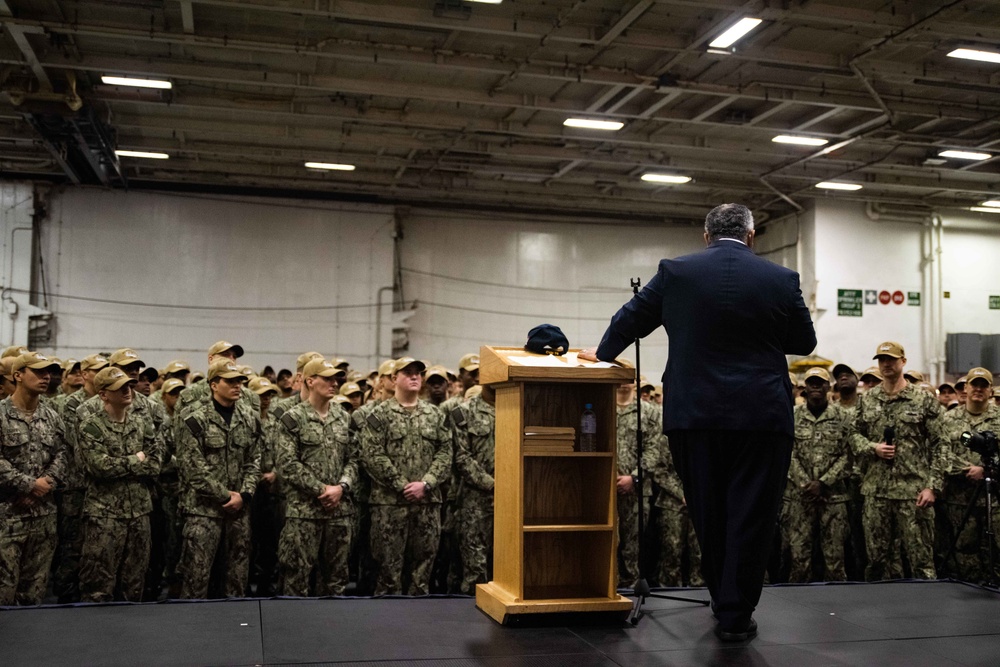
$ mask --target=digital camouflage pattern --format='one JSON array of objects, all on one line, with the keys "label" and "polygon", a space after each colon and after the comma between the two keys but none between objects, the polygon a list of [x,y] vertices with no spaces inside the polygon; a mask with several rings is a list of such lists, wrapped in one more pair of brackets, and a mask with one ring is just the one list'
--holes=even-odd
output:
[{"label": "digital camouflage pattern", "polygon": [[[80,459],[86,478],[86,492],[84,502],[84,535],[79,574],[81,599],[88,602],[104,602],[114,600],[141,601],[145,576],[149,561],[151,542],[149,516],[153,509],[152,488],[159,471],[162,454],[162,442],[150,422],[139,418],[138,413],[127,414],[125,423],[113,423],[104,409],[82,420],[78,433]],[[136,455],[141,450],[146,458],[140,462]]]},{"label": "digital camouflage pattern", "polygon": [[[819,543],[823,556],[825,581],[846,581],[844,545],[847,537],[847,481],[851,473],[851,452],[850,438],[853,426],[853,412],[831,402],[818,417],[804,404],[794,408],[794,441],[781,521],[784,538],[790,553],[790,582],[809,582],[813,566],[813,545]],[[815,500],[803,493],[803,487],[813,481],[822,482],[822,498]]]},{"label": "digital camouflage pattern", "polygon": [[260,476],[260,453],[261,427],[259,417],[247,411],[235,410],[229,426],[210,403],[199,408],[186,419],[177,439],[177,455],[181,484],[180,509],[185,514],[219,518],[228,518],[221,506],[229,501],[231,491],[253,495]]},{"label": "digital camouflage pattern", "polygon": [[658,488],[655,506],[659,509],[660,547],[660,570],[657,582],[662,586],[684,586],[683,557],[687,554],[689,567],[687,581],[689,586],[703,586],[704,582],[701,573],[701,554],[699,545],[684,497],[682,482],[674,467],[666,436],[663,436],[660,447],[660,453],[652,470],[652,478]]},{"label": "digital camouflage pattern", "polygon": [[[898,500],[914,500],[920,491],[927,488],[939,491],[942,487],[942,461],[944,440],[941,429],[941,417],[944,411],[935,397],[913,385],[908,385],[893,397],[888,396],[882,387],[878,386],[861,395],[855,415],[855,433],[852,437],[852,445],[855,455],[866,465],[862,488],[863,495]],[[884,440],[884,431],[889,425],[895,428],[896,461],[891,465],[876,456],[874,446]]]},{"label": "digital camouflage pattern", "polygon": [[466,594],[474,594],[476,584],[487,583],[489,564],[492,558],[493,546],[495,435],[495,407],[478,395],[464,403],[456,403],[449,414],[454,436],[454,452],[457,488],[457,497],[455,513],[455,527],[462,566],[462,574],[459,591]]},{"label": "digital camouflage pattern", "polygon": [[[372,482],[370,498],[371,527],[370,548],[379,569],[375,594],[401,594],[406,579],[408,595],[428,594],[431,571],[440,539],[442,494],[439,486],[448,479],[452,462],[452,435],[444,413],[421,399],[412,411],[401,406],[395,398],[389,398],[367,414],[361,436],[362,462]],[[421,481],[427,484],[428,491],[422,503],[410,504],[401,493],[407,483]]]},{"label": "digital camouflage pattern", "polygon": [[[899,556],[896,545],[906,554],[915,578],[936,578],[933,556],[934,534],[934,511],[932,507],[918,508],[915,503],[918,495],[924,488],[940,492],[943,484],[944,439],[941,428],[942,408],[935,397],[913,385],[908,384],[894,396],[889,396],[880,385],[861,395],[856,410],[852,448],[864,472],[861,490],[864,497],[862,516],[868,560],[865,576],[870,581],[893,577],[899,571]],[[885,429],[888,425],[895,428],[896,455],[892,464],[875,455],[875,445],[883,440]]]},{"label": "digital camouflage pattern", "polygon": [[44,595],[57,542],[57,510],[53,491],[40,498],[31,498],[30,493],[37,478],[48,477],[58,484],[64,476],[67,456],[63,423],[52,407],[40,403],[31,417],[24,417],[8,397],[0,402],[0,605],[31,605],[40,603]]},{"label": "digital camouflage pattern", "polygon": [[0,401],[0,477],[0,521],[14,517],[54,515],[57,511],[54,494],[50,493],[28,507],[23,501],[30,493],[38,477],[49,477],[59,485],[64,477],[67,464],[67,451],[62,420],[50,406],[40,403],[31,417],[24,417],[9,398]]},{"label": "digital camouflage pattern", "polygon": [[[308,596],[310,574],[316,565],[320,565],[317,580],[317,595],[342,595],[348,582],[348,565],[355,510],[350,491],[357,477],[358,461],[350,442],[348,413],[331,403],[325,421],[309,402],[301,402],[285,412],[280,419],[276,442],[276,462],[284,483],[286,497],[285,524],[279,541],[278,556],[284,596]],[[348,487],[334,511],[325,510],[317,499],[327,485]]]},{"label": "digital camouflage pattern", "polygon": [[[184,427],[177,431],[177,455],[182,490],[179,503],[183,518],[181,557],[177,572],[181,580],[180,597],[185,598],[205,598],[209,592],[209,581],[216,555],[220,550],[220,541],[224,541],[220,566],[225,573],[219,587],[228,598],[245,595],[249,566],[250,544],[249,504],[260,477],[260,451],[261,429],[259,416],[248,410],[235,409],[229,426],[215,409],[211,401],[193,410],[183,422]],[[222,506],[229,501],[231,490],[244,496],[243,508],[235,514],[226,513]]]},{"label": "digital camouflage pattern", "polygon": [[[149,422],[138,417],[137,413],[127,414],[124,424],[113,422],[103,409],[82,421],[79,431],[81,462],[86,475],[87,486],[83,511],[87,517],[135,518],[149,514],[152,510],[151,488],[159,472],[162,455],[162,442]],[[140,461],[135,454],[144,452],[145,459]]]},{"label": "digital camouflage pattern", "polygon": [[[639,578],[638,507],[638,494],[616,494],[616,509],[618,517],[618,531],[619,543],[618,550],[619,586],[632,587]],[[656,405],[640,400],[642,415],[643,449],[643,484],[644,516],[648,526],[650,501],[653,487],[653,471],[659,461],[665,437],[662,432],[662,414]],[[616,439],[618,475],[638,475],[637,429],[638,415],[634,401],[625,406],[617,406],[617,422]]]},{"label": "digital camouflage pattern", "polygon": [[[990,431],[1000,437],[1000,408],[990,401],[982,414],[972,414],[964,404],[946,412],[942,421],[946,444],[943,506],[938,510],[944,512],[945,525],[948,529],[942,544],[942,550],[946,553],[954,541],[955,547],[955,563],[944,563],[945,569],[964,581],[980,581],[989,579],[988,574],[989,561],[985,535],[986,517],[986,501],[984,493],[980,492],[976,505],[963,526],[962,521],[969,506],[983,482],[971,480],[964,475],[970,466],[983,466],[982,457],[961,443],[961,434],[966,431],[977,432]],[[995,496],[994,534],[996,543],[1000,548],[1000,531],[996,526],[1000,517],[1000,503]],[[996,575],[1000,576],[1000,566]]]}]

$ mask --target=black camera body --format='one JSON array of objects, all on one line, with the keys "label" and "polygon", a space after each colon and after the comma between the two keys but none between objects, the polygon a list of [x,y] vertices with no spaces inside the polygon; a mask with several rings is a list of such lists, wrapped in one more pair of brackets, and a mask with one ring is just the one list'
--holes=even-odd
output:
[{"label": "black camera body", "polygon": [[983,431],[979,432],[967,431],[961,435],[960,441],[972,451],[980,455],[985,467],[995,470],[1000,466],[1000,445],[996,434],[991,431]]}]

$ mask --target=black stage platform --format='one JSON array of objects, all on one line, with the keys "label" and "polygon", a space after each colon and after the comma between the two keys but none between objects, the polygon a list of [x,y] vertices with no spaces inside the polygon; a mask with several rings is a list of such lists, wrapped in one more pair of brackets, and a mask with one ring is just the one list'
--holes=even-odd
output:
[{"label": "black stage platform", "polygon": [[[714,622],[706,606],[652,599],[640,625],[560,622],[524,627],[502,627],[477,610],[470,598],[292,600],[282,599],[18,609],[0,612],[0,664],[57,667],[68,665],[373,665],[421,664],[454,667],[469,665],[576,667],[627,665],[762,665],[807,667],[823,665],[932,666],[967,665],[1000,666],[1000,593],[954,582],[895,582],[875,584],[784,586],[766,587],[757,614],[760,636],[744,644],[724,645],[712,633]],[[704,590],[683,593],[703,598]]]}]

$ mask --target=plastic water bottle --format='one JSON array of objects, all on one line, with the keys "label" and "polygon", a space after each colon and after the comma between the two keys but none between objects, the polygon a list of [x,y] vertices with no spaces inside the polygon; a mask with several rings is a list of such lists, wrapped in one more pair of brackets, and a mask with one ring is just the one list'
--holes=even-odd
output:
[{"label": "plastic water bottle", "polygon": [[581,417],[581,422],[580,451],[585,452],[595,452],[597,447],[597,419],[591,403],[587,403]]}]

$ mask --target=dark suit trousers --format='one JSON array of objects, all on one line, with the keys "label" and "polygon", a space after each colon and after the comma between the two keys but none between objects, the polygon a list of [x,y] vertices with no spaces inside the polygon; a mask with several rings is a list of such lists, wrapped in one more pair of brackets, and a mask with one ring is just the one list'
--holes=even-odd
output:
[{"label": "dark suit trousers", "polygon": [[744,631],[759,600],[789,467],[793,440],[790,435],[768,432],[704,430],[684,430],[668,432],[673,462],[681,478],[688,507],[701,546],[703,575],[713,600],[721,629],[728,631]]}]

